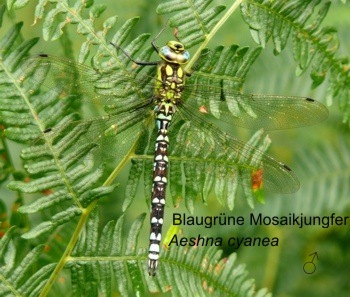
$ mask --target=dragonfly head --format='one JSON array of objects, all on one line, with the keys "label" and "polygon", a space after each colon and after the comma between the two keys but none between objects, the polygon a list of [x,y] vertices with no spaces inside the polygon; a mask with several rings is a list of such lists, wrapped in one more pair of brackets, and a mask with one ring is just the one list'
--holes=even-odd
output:
[{"label": "dragonfly head", "polygon": [[189,52],[185,50],[185,48],[183,44],[177,41],[169,41],[166,46],[162,47],[159,52],[160,57],[164,60],[170,63],[179,64],[185,64],[189,61],[190,56]]}]

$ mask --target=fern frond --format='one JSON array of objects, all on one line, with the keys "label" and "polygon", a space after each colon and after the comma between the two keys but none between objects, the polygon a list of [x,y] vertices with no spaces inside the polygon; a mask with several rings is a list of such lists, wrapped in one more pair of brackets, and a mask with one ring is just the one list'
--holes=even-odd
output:
[{"label": "fern frond", "polygon": [[277,201],[276,211],[283,213],[290,212],[299,213],[303,213],[307,215],[316,215],[334,213],[340,214],[346,212],[350,207],[348,196],[349,191],[350,169],[350,163],[349,154],[350,144],[348,140],[344,139],[335,144],[323,144],[313,149],[311,154],[307,151],[299,151],[297,155],[297,162],[304,165],[299,170],[301,179],[304,181],[301,190],[296,195],[293,201],[281,203]]},{"label": "fern frond", "polygon": [[[259,55],[261,51],[260,47],[253,49],[249,51],[249,47],[241,47],[235,44],[228,47],[219,46],[212,50],[207,49],[202,51],[197,62],[192,69],[193,73],[188,80],[187,87],[201,95],[196,98],[198,106],[208,106],[207,112],[212,114],[215,118],[220,118],[219,102],[224,101],[222,97],[226,95],[225,99],[227,106],[233,115],[250,113],[248,104],[239,99],[239,94],[243,88],[247,73]],[[216,90],[216,92],[209,92],[206,94],[207,89],[212,90]],[[231,96],[236,98],[230,101]],[[237,105],[234,107],[229,105]]]},{"label": "fern frond", "polygon": [[162,282],[157,285],[158,289],[162,289],[163,293],[168,287],[172,288],[172,296],[204,296],[208,295],[219,296],[266,296],[264,297],[273,296],[264,289],[256,291],[253,279],[247,279],[248,274],[243,265],[237,265],[236,261],[237,257],[235,253],[226,258],[222,258],[222,252],[215,247],[176,247],[176,249],[171,249],[169,253],[163,252],[164,257],[163,262],[159,271],[159,278]]},{"label": "fern frond", "polygon": [[331,27],[321,27],[321,24],[328,12],[331,2],[309,1],[304,1],[296,0],[285,2],[276,1],[274,2],[262,0],[250,0],[242,3],[241,7],[244,20],[249,24],[253,38],[258,43],[265,47],[267,42],[271,37],[274,44],[274,50],[276,54],[280,53],[286,45],[290,36],[292,36],[293,44],[294,59],[298,62],[297,75],[301,75],[311,66],[311,77],[313,81],[313,87],[320,85],[325,79],[328,73],[329,80],[326,95],[327,103],[332,104],[332,98],[337,97],[340,101],[340,107],[343,113],[343,122],[349,121],[350,115],[350,86],[349,63],[348,59],[340,58],[336,56],[339,45],[335,28]]},{"label": "fern frond", "polygon": [[[116,223],[110,222],[106,224],[99,235],[98,228],[99,216],[96,208],[92,213],[84,231],[66,267],[71,271],[74,295],[79,296],[86,296],[88,292],[93,295],[101,294],[105,296],[111,296],[115,291],[114,282],[118,288],[118,292],[123,296],[129,295],[131,289],[134,295],[144,295],[147,290],[151,292],[167,292],[174,296],[203,296],[210,293],[215,296],[270,296],[265,289],[255,292],[253,281],[247,279],[247,272],[242,265],[236,265],[236,254],[232,254],[227,258],[221,258],[221,251],[214,247],[180,247],[172,248],[168,251],[164,250],[161,255],[161,267],[156,279],[150,278],[146,268],[146,255],[143,249],[137,250],[138,237],[145,218],[145,214],[140,215],[133,223],[129,229],[126,241],[121,241],[122,232],[125,227],[124,216],[120,217]],[[110,275],[111,271],[113,276],[113,281]],[[82,283],[86,284],[84,286],[78,285]]]},{"label": "fern frond", "polygon": [[[137,256],[136,251],[137,241],[145,214],[136,219],[130,228],[129,233],[125,238],[129,238],[126,240],[121,240],[124,226],[124,216],[120,217],[117,223],[109,222],[103,229],[100,237],[98,230],[99,216],[97,208],[92,211],[83,233],[78,242],[67,265],[71,272],[73,286],[73,291],[76,296],[85,296],[93,292],[98,296],[98,291],[102,292],[104,296],[111,296],[113,290],[112,283],[111,270],[115,278],[120,294],[124,296],[128,295],[128,291],[131,287],[135,290],[135,294],[145,292],[141,285],[142,281],[141,272],[138,262],[141,257],[145,262],[145,256]],[[132,287],[128,282],[128,275],[132,275]],[[82,283],[86,286],[78,285]]]},{"label": "fern frond", "polygon": [[[253,209],[255,198],[261,199],[261,193],[252,187],[252,178],[251,171],[260,161],[263,153],[267,151],[271,141],[267,136],[262,137],[262,131],[258,131],[248,142],[240,147],[240,154],[226,146],[230,141],[230,135],[218,135],[219,131],[207,130],[203,131],[198,127],[206,127],[203,123],[194,125],[188,121],[184,122],[174,123],[173,132],[169,131],[169,136],[174,142],[169,153],[170,164],[168,174],[170,195],[175,206],[183,199],[188,210],[193,213],[195,200],[199,198],[205,203],[210,195],[214,193],[220,204],[227,205],[230,209],[234,209],[234,202],[239,189],[238,185],[242,185],[248,203]],[[135,152],[136,156],[132,160],[132,166],[129,172],[126,193],[126,198],[123,205],[123,209],[127,208],[136,196],[139,182],[143,184],[145,198],[149,198],[152,187],[152,176],[146,173],[152,171],[153,165],[152,157],[154,153],[148,142],[139,142],[142,143]],[[246,170],[238,164],[244,163],[249,164],[249,160],[240,160],[239,157],[244,155],[251,160],[251,167],[247,165]],[[269,189],[268,176],[264,176],[266,183],[265,187]]]},{"label": "fern frond", "polygon": [[[36,178],[29,181],[14,181],[9,184],[10,189],[27,193],[45,192],[50,194],[44,195],[31,205],[24,206],[19,210],[25,213],[33,213],[39,210],[50,209],[59,204],[62,208],[52,218],[51,222],[43,222],[29,233],[26,237],[36,237],[42,233],[52,231],[58,226],[81,214],[82,210],[94,200],[111,192],[114,187],[107,187],[93,188],[102,176],[103,168],[94,169],[93,162],[78,162],[95,147],[91,143],[78,146],[73,146],[79,139],[82,133],[70,133],[67,138],[56,139],[55,142],[46,140],[44,144],[37,142],[23,151],[22,158],[26,160],[26,166],[28,173]],[[69,120],[71,116],[66,116],[69,106],[61,100],[59,90],[53,88],[47,92],[39,91],[40,85],[45,79],[47,73],[46,69],[37,68],[31,60],[27,60],[27,53],[38,39],[34,39],[16,46],[16,42],[20,33],[21,23],[14,26],[2,40],[0,44],[2,48],[1,71],[1,94],[0,121],[6,128],[5,135],[16,142],[30,142],[43,136],[40,131],[44,131],[47,125],[54,125]],[[29,80],[28,77],[36,77]]]},{"label": "fern frond", "polygon": [[17,9],[19,9],[25,7],[29,2],[29,0],[14,0],[10,1],[7,1],[8,10]]},{"label": "fern frond", "polygon": [[17,256],[17,252],[12,240],[15,228],[11,228],[3,237],[0,241],[0,260],[1,264],[0,271],[0,296],[15,296],[19,295],[26,296],[37,296],[40,291],[55,267],[55,264],[49,264],[41,268],[33,274],[36,268],[38,259],[42,252],[44,246],[38,246],[28,253],[21,261],[19,265],[16,263],[15,258]]},{"label": "fern frond", "polygon": [[[41,1],[37,4],[35,12],[35,24],[40,19],[45,17],[43,27],[43,35],[45,40],[55,40],[61,37],[64,27],[69,24],[78,24],[77,31],[81,34],[86,35],[90,33],[95,20],[101,15],[106,8],[104,5],[100,5],[92,6],[94,1],[77,1],[73,3],[70,1],[63,1],[58,0],[54,1]],[[90,7],[89,18],[83,17],[83,12]]]},{"label": "fern frond", "polygon": [[[251,170],[261,161],[262,153],[268,149],[270,142],[268,137],[262,137],[262,131],[258,131],[246,144],[241,146],[239,154],[227,145],[230,141],[230,136],[227,135],[222,138],[218,130],[210,134],[207,129],[204,133],[198,126],[184,125],[178,130],[176,138],[176,143],[171,151],[169,160],[171,161],[169,178],[170,182],[170,190],[174,204],[179,203],[179,198],[184,197],[186,205],[190,212],[194,212],[194,201],[199,197],[205,204],[210,194],[214,193],[220,204],[226,205],[233,210],[235,198],[238,193],[238,184],[243,185],[244,195],[250,207],[254,207],[254,199],[258,193],[252,187],[252,179]],[[263,176],[266,180],[265,188],[268,188],[267,176]],[[241,163],[247,163],[246,168],[240,166]],[[239,159],[244,156],[248,159],[247,160]],[[260,151],[251,150],[253,147]]]},{"label": "fern frond", "polygon": [[220,20],[220,14],[225,8],[225,6],[208,7],[212,1],[205,0],[195,1],[172,0],[160,4],[157,8],[157,14],[167,14],[176,12],[169,20],[170,26],[178,28],[178,35],[187,48],[190,48],[204,41],[206,35],[208,35],[217,22]]},{"label": "fern frond", "polygon": [[96,21],[100,18],[101,14],[105,11],[106,7],[105,5],[94,4],[93,1],[65,1],[59,0],[51,1],[45,0],[39,2],[36,7],[35,14],[35,23],[39,20],[44,18],[43,29],[43,35],[45,40],[56,40],[62,37],[65,28],[69,25],[76,25],[76,30],[77,34],[83,35],[87,40],[82,44],[79,55],[78,60],[81,63],[85,61],[89,55],[92,46],[98,46],[95,57],[103,57],[115,55],[115,49],[110,46],[110,40],[106,38],[110,31],[117,31],[113,36],[111,41],[119,45],[124,42],[130,31],[139,18],[137,17],[130,19],[118,32],[116,26],[118,18],[113,16],[103,21],[102,28],[97,29]]}]

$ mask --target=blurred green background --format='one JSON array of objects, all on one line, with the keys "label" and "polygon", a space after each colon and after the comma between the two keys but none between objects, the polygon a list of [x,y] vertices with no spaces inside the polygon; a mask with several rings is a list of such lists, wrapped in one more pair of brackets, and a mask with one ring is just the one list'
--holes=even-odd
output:
[{"label": "blurred green background", "polygon": [[[200,227],[183,227],[184,236],[198,234],[223,238],[254,236],[280,237],[280,247],[241,247],[238,251],[225,245],[223,254],[228,255],[233,252],[237,252],[239,262],[246,264],[250,277],[255,279],[257,287],[266,287],[278,297],[296,296],[341,297],[349,296],[350,288],[350,237],[349,226],[333,227],[325,229],[321,227],[259,227],[245,225],[231,228],[226,226],[207,229]],[[350,181],[350,158],[349,123],[343,123],[336,99],[330,107],[330,119],[318,125],[301,129],[269,132],[272,142],[269,154],[294,169],[301,182],[301,188],[298,193],[290,195],[278,195],[266,194],[264,205],[260,204],[253,210],[248,207],[244,197],[238,197],[235,208],[232,212],[220,205],[214,197],[205,206],[198,199],[195,209],[195,215],[241,215],[247,217],[251,211],[268,215],[298,214],[326,216],[334,212],[338,215],[345,216],[350,214],[350,199],[349,195]],[[293,59],[291,40],[280,56],[273,55],[273,47],[270,41],[249,72],[244,88],[244,92],[304,96],[310,97],[327,104],[324,97],[326,82],[316,89],[310,89],[312,82],[307,71],[302,77],[295,77],[296,64]],[[156,35],[166,23],[166,17],[156,15],[155,10],[160,1],[134,0],[101,0],[94,3],[105,4],[108,8],[98,22],[111,16],[118,15],[120,27],[128,18],[136,16],[142,17],[130,38],[146,32]],[[250,35],[248,27],[237,10],[209,44],[210,49],[220,44],[227,46],[234,43],[244,46],[257,47]],[[323,25],[337,27],[340,45],[339,54],[348,57],[350,52],[350,5],[337,1],[333,1],[329,13]],[[1,35],[16,21],[24,21],[23,34],[25,39],[41,35],[41,22],[32,27],[35,2],[31,1],[29,6],[5,17]],[[120,183],[113,197],[101,199],[100,204],[105,222],[115,218],[121,211],[121,202],[123,198],[123,186],[126,182],[129,166],[115,182]],[[144,197],[144,191],[140,188],[139,197],[127,211],[127,218],[130,222],[142,212],[148,212],[149,208]],[[36,48],[37,52],[51,53],[60,56],[64,53],[61,41],[47,42],[41,39]],[[221,127],[243,140],[247,140],[255,132],[225,126]],[[84,38],[75,34],[75,27],[68,30],[70,40],[74,41],[74,55],[76,58]],[[315,260],[316,270],[311,274],[306,274],[303,270],[303,265],[311,259],[310,253],[318,252],[319,259]],[[172,212],[187,212],[183,204],[175,210],[169,201],[167,205],[165,231],[170,225]],[[9,210],[14,199],[14,194],[3,188],[0,196],[6,197]],[[140,246],[148,246],[148,224],[144,225]],[[322,186],[326,183],[329,187],[329,191],[325,192]],[[213,4],[224,4],[228,1],[213,1]],[[162,36],[165,41],[173,36]],[[13,153],[17,149],[13,143]]]}]

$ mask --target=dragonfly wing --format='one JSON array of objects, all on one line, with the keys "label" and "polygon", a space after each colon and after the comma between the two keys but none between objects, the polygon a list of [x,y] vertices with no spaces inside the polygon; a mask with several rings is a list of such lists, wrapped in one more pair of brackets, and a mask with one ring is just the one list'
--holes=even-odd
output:
[{"label": "dragonfly wing", "polygon": [[[220,168],[231,172],[234,179],[251,188],[257,187],[259,182],[265,191],[280,193],[291,193],[296,192],[299,188],[299,182],[292,170],[286,165],[277,161],[256,147],[241,141],[222,131],[212,123],[207,120],[204,115],[185,103],[178,113],[178,124],[183,120],[184,122],[180,129],[179,134],[176,139],[176,143],[172,153],[174,155],[191,156],[192,163],[196,161],[206,163],[211,163]],[[220,171],[215,173],[220,176]],[[246,176],[242,181],[242,176]]]},{"label": "dragonfly wing", "polygon": [[223,81],[221,87],[204,87],[200,85],[196,86],[187,85],[189,97],[188,104],[205,114],[210,115],[225,122],[241,127],[256,129],[264,128],[266,130],[296,128],[316,124],[325,120],[328,116],[328,110],[323,104],[312,99],[304,97],[254,94],[246,94],[235,91],[227,86]]},{"label": "dragonfly wing", "polygon": [[[21,80],[29,93],[35,95],[41,86],[46,89],[62,102],[59,111],[49,117],[41,111],[48,103],[39,109],[41,103],[37,102],[37,118],[43,117],[46,129],[34,144],[40,152],[47,154],[50,150],[40,150],[40,143],[45,146],[54,145],[52,153],[64,154],[71,153],[71,159],[80,157],[79,154],[74,155],[74,148],[88,146],[95,146],[93,157],[107,159],[115,157],[121,144],[127,142],[131,143],[133,136],[137,134],[136,128],[131,126],[140,124],[145,116],[149,116],[149,110],[154,109],[150,105],[152,100],[153,84],[148,82],[153,78],[147,75],[140,79],[129,76],[122,76],[120,71],[113,71],[114,66],[102,73],[96,69],[67,59],[49,55],[36,55],[28,59],[25,66],[20,69]],[[68,106],[80,101],[85,101],[95,103],[106,104],[105,109],[109,115],[88,120],[81,120],[77,121],[71,116],[67,116],[62,120],[63,115],[62,110],[67,110]],[[123,132],[132,128],[134,133]],[[59,120],[60,124],[56,125]]]},{"label": "dragonfly wing", "polygon": [[115,105],[117,109],[120,106],[124,107],[129,104],[131,99],[136,100],[140,103],[149,100],[153,90],[153,84],[149,84],[153,77],[146,74],[135,73],[135,75],[139,74],[140,77],[134,77],[132,73],[127,73],[109,64],[103,71],[71,60],[50,55],[43,54],[30,57],[25,65],[21,70],[23,78],[30,77],[31,80],[38,81],[44,86],[50,89],[57,89],[60,94],[68,100],[83,101],[107,105]]},{"label": "dragonfly wing", "polygon": [[133,111],[124,112],[120,114],[102,116],[88,120],[73,120],[71,115],[62,120],[65,123],[46,130],[40,138],[35,141],[35,145],[39,149],[43,144],[46,148],[43,153],[48,152],[47,148],[51,146],[53,152],[62,157],[69,156],[72,160],[83,156],[74,153],[78,148],[85,147],[93,148],[92,154],[86,157],[90,158],[106,160],[117,157],[123,147],[128,146],[136,139],[141,127],[144,118],[150,115],[149,106],[144,107]]}]

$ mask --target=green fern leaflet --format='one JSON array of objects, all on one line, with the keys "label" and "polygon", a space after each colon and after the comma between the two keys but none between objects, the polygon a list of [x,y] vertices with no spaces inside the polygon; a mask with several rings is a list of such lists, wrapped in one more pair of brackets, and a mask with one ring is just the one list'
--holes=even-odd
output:
[{"label": "green fern leaflet", "polygon": [[[91,156],[106,159],[115,157],[116,144],[122,143],[132,145],[138,136],[140,140],[133,159],[135,162],[156,145],[153,163],[151,226],[149,257],[149,275],[155,275],[157,269],[168,177],[168,162],[172,170],[181,170],[176,161],[187,159],[194,163],[202,163],[201,174],[208,188],[212,187],[214,172],[229,177],[231,186],[236,188],[238,183],[242,185],[246,192],[259,193],[263,190],[284,193],[292,193],[298,190],[299,182],[290,168],[286,165],[275,160],[254,146],[242,142],[225,133],[214,124],[212,120],[219,120],[234,125],[250,128],[281,129],[292,128],[314,124],[324,120],[328,114],[327,108],[312,99],[299,97],[244,94],[236,89],[234,80],[221,78],[217,80],[199,78],[195,71],[200,68],[202,72],[209,70],[211,58],[203,54],[199,63],[191,74],[185,72],[183,65],[187,63],[190,57],[183,44],[177,41],[169,41],[166,46],[159,48],[152,42],[153,47],[160,57],[161,62],[135,62],[124,50],[120,53],[126,63],[132,61],[137,65],[152,66],[148,70],[134,65],[134,76],[123,72],[117,62],[110,60],[105,63],[102,71],[61,58],[48,55],[41,55],[30,58],[25,68],[23,80],[31,74],[36,82],[41,82],[62,97],[62,102],[79,102],[80,100],[103,104],[108,115],[96,119],[75,121],[71,118],[64,119],[65,123],[54,127],[42,127],[44,145],[37,143],[37,152],[41,151],[46,154],[45,146],[56,146],[56,151],[66,153],[66,147],[70,146],[70,140],[78,138],[77,145],[94,145]],[[75,158],[80,158],[81,154],[74,155],[74,151],[68,157],[72,163]],[[214,158],[216,167],[210,161]],[[233,64],[227,62],[227,67]]]}]

